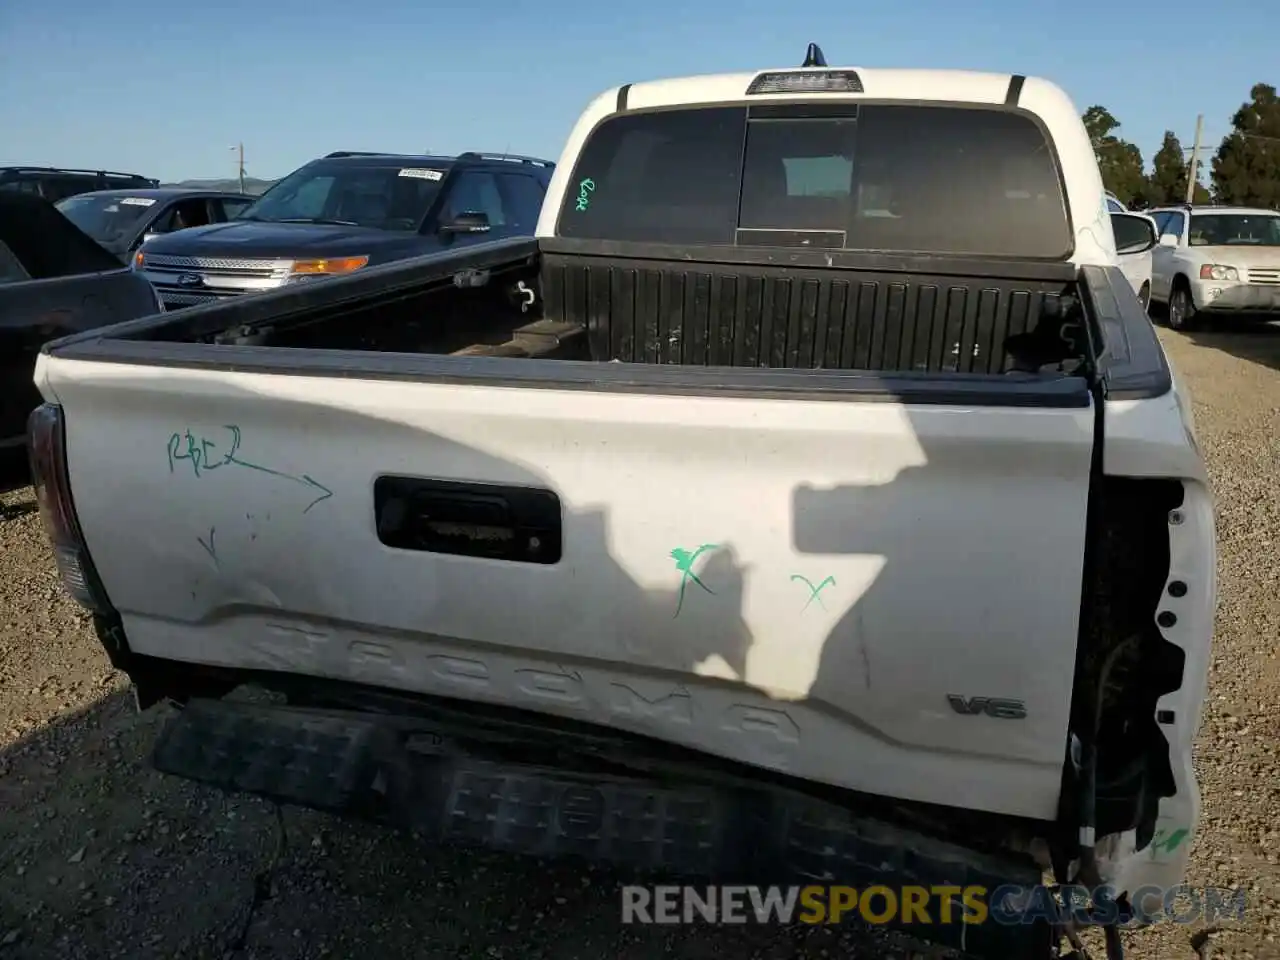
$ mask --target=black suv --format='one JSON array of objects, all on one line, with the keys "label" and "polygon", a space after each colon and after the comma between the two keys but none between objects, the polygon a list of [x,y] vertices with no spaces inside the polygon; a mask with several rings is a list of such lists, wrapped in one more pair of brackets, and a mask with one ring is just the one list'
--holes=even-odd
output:
[{"label": "black suv", "polygon": [[533,235],[554,163],[520,155],[467,152],[454,157],[414,156],[340,151],[309,163],[280,181],[231,221],[187,230],[148,240],[134,257],[134,268],[143,271],[169,309],[276,288],[288,283],[348,273],[360,268],[494,239]]},{"label": "black suv", "polygon": [[90,170],[37,167],[0,167],[0,189],[15,190],[41,197],[52,203],[71,196],[94,191],[113,189],[140,189],[157,188],[161,185],[157,180],[134,174],[97,170]]}]

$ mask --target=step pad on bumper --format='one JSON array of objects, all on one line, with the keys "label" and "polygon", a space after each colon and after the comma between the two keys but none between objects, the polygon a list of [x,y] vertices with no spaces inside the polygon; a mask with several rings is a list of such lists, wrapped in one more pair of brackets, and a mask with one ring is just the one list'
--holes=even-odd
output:
[{"label": "step pad on bumper", "polygon": [[[152,763],[160,772],[281,802],[417,830],[434,840],[547,857],[574,856],[635,870],[681,875],[720,883],[888,885],[984,887],[989,893],[1006,884],[1035,885],[1041,878],[1030,862],[988,856],[885,823],[856,817],[843,808],[783,789],[684,784],[634,777],[582,775],[560,769],[478,758],[420,728],[411,735],[397,717],[195,699],[170,720],[156,742]],[[910,932],[934,942],[965,945],[975,955],[1028,956],[1023,950],[1042,949],[1047,934],[1041,925],[1000,926],[989,922],[978,926],[938,925]]]}]

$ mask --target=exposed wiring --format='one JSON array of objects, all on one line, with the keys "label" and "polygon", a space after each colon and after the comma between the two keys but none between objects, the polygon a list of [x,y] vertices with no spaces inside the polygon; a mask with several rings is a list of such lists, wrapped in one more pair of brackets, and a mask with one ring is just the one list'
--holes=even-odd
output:
[{"label": "exposed wiring", "polygon": [[276,825],[276,844],[271,859],[265,867],[254,875],[252,896],[239,921],[228,924],[234,931],[224,946],[223,956],[227,957],[243,951],[247,943],[249,931],[258,908],[271,898],[272,882],[288,851],[288,838],[281,805],[273,803]]},{"label": "exposed wiring", "polygon": [[[1080,866],[1077,877],[1089,890],[1095,891],[1102,886],[1096,852],[1097,752],[1097,742],[1101,729],[1104,698],[1111,672],[1119,658],[1139,637],[1134,635],[1117,644],[1104,660],[1099,673],[1094,705],[1092,730],[1088,739],[1083,745],[1082,759],[1083,775],[1081,786],[1081,808],[1079,820],[1079,854]],[[1104,933],[1108,960],[1123,960],[1123,947],[1118,928],[1112,925],[1105,928]]]}]

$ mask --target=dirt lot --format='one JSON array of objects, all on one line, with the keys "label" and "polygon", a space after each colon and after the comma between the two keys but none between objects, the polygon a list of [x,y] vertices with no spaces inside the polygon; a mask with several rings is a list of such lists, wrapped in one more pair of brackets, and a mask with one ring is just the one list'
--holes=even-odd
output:
[{"label": "dirt lot", "polygon": [[[275,879],[250,917],[255,875],[271,860],[277,837],[273,808],[161,777],[147,768],[146,751],[165,712],[134,713],[124,680],[110,669],[80,611],[61,592],[28,488],[0,495],[0,879],[0,957],[60,958],[103,957],[303,957],[550,958],[557,960],[871,956],[829,929],[783,930],[620,927],[615,877],[517,860],[431,849],[380,831],[345,825],[307,812],[285,811],[289,845]],[[1184,336],[1161,332],[1192,393],[1219,500],[1221,594],[1214,671],[1197,758],[1206,814],[1188,882],[1248,889],[1248,917],[1243,924],[1208,933],[1168,926],[1130,935],[1128,954],[1146,960],[1213,957],[1280,957],[1280,773],[1276,742],[1280,729],[1280,571],[1280,329]]]}]

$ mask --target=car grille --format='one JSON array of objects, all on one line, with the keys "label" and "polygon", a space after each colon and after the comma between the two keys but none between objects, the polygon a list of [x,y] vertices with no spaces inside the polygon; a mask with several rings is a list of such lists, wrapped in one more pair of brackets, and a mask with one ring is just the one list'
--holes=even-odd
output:
[{"label": "car grille", "polygon": [[[143,271],[167,306],[187,306],[248,293],[262,292],[283,285],[289,277],[293,261],[288,259],[187,257],[147,254]],[[200,284],[180,283],[180,277],[198,275]]]},{"label": "car grille", "polygon": [[192,294],[173,289],[156,287],[166,307],[181,306],[187,306],[214,301],[235,293],[224,293]]},{"label": "car grille", "polygon": [[1249,282],[1256,284],[1271,285],[1280,285],[1280,268],[1248,268],[1248,275]]},{"label": "car grille", "polygon": [[146,255],[146,269],[169,272],[196,272],[222,275],[264,277],[286,275],[292,264],[292,259],[246,259],[187,257],[160,255]]}]

